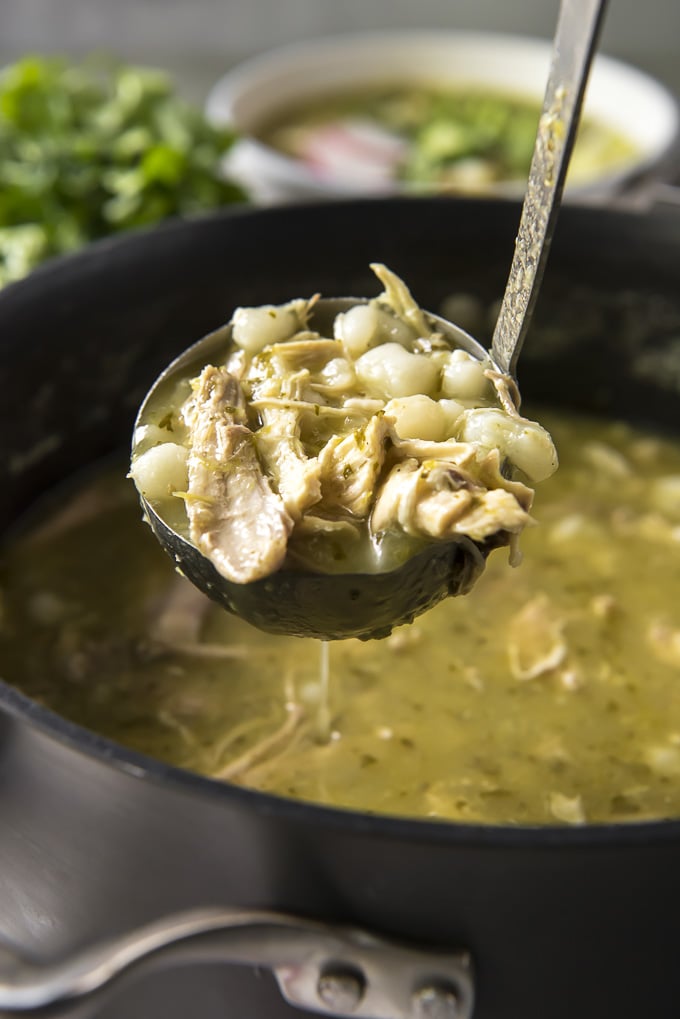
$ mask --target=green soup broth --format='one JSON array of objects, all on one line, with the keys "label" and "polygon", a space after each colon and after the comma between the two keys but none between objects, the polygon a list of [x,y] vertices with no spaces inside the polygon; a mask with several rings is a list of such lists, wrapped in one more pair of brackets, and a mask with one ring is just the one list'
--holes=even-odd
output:
[{"label": "green soup broth", "polygon": [[1,584],[0,660],[2,677],[52,710],[127,747],[205,775],[295,798],[372,812],[495,824],[615,822],[680,816],[680,444],[617,425],[543,414],[560,450],[561,469],[539,489],[534,509],[537,524],[522,535],[523,564],[512,570],[503,551],[493,554],[483,577],[468,597],[451,599],[382,642],[337,642],[331,646],[328,731],[320,722],[319,644],[265,635],[209,603],[178,575],[140,519],[139,505],[122,463],[110,463],[53,497],[3,549]]}]

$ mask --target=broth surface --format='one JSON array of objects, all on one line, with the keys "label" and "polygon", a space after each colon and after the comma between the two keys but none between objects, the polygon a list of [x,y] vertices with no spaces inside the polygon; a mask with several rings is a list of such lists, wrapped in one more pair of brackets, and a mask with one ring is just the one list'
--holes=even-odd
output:
[{"label": "broth surface", "polygon": [[54,499],[5,550],[0,575],[0,676],[59,713],[128,747],[200,773],[292,797],[375,812],[501,824],[621,821],[680,816],[680,443],[639,433],[624,426],[543,414],[560,450],[561,469],[538,490],[534,511],[538,524],[523,535],[524,563],[512,570],[503,551],[494,554],[472,594],[447,601],[382,642],[337,642],[330,647],[330,741],[321,741],[319,643],[264,634],[210,604],[178,575],[141,520],[136,496],[123,465],[110,464]]}]

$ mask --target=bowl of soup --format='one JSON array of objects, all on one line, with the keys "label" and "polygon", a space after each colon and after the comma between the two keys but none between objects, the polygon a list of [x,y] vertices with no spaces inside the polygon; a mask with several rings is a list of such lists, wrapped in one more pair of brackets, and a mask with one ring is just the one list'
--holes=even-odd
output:
[{"label": "bowl of soup", "polygon": [[[260,633],[196,595],[156,545],[127,476],[134,419],[143,396],[167,360],[228,319],[237,305],[277,304],[310,293],[372,295],[370,260],[394,265],[424,308],[444,311],[487,341],[514,240],[519,203],[436,197],[338,202],[235,212],[109,241],[47,266],[0,294],[0,356],[9,385],[0,409],[2,443],[0,685],[0,870],[3,892],[0,943],[25,958],[59,963],[151,924],[167,926],[208,907],[253,923],[318,923],[430,952],[432,981],[444,955],[466,966],[465,1014],[485,1019],[668,1015],[680,991],[673,937],[680,900],[677,657],[680,277],[680,214],[563,209],[537,314],[519,369],[524,406],[551,427],[562,466],[539,490],[518,569],[498,550],[471,598],[456,598],[384,641],[335,643],[330,650],[328,716],[324,719],[319,645]],[[111,997],[105,1015],[183,1016],[189,999],[209,1019],[225,1012],[290,1019],[275,982],[244,949],[245,968],[221,965],[214,945],[209,965],[172,969]],[[437,995],[431,984],[414,984],[409,1014]],[[357,975],[340,953],[345,992]],[[314,1004],[329,1016],[350,1013],[328,1006],[328,993]]]},{"label": "bowl of soup", "polygon": [[[213,88],[207,100],[207,115],[214,123],[234,127],[242,138],[227,159],[229,172],[242,180],[261,202],[316,196],[403,193],[521,194],[524,190],[549,67],[550,43],[540,39],[483,33],[414,31],[366,33],[317,39],[260,54],[230,70]],[[678,113],[675,98],[659,83],[631,66],[599,55],[594,63],[567,183],[568,191],[610,193],[642,173],[660,174],[678,135]]]}]

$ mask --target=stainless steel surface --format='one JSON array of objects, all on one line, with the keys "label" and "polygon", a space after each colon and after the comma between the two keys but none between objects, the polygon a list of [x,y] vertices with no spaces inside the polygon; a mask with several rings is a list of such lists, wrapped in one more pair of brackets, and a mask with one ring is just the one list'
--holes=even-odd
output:
[{"label": "stainless steel surface", "polygon": [[127,971],[170,961],[177,966],[188,959],[271,968],[284,998],[292,1005],[330,1016],[366,1019],[470,1019],[475,992],[468,954],[427,951],[384,940],[363,931],[327,925],[275,913],[228,910],[203,910],[169,917],[97,946],[60,963],[42,966],[5,953],[0,959],[0,1017],[35,1015],[55,1005],[66,1005],[59,1015],[68,1015],[68,1002],[74,1002],[76,1014],[80,1014],[80,998],[96,995],[106,1000],[110,983]]},{"label": "stainless steel surface", "polygon": [[591,62],[597,44],[607,0],[562,0],[554,40],[551,65],[510,272],[492,342],[491,357],[503,373],[514,376],[517,362],[540,286],[555,225]]}]

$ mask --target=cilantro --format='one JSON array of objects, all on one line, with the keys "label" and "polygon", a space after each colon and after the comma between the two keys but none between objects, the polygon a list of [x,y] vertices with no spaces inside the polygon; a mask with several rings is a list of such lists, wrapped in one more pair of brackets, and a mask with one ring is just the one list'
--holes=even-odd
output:
[{"label": "cilantro", "polygon": [[245,198],[239,188],[220,178],[219,161],[234,139],[232,133],[209,126],[201,114],[178,97],[168,76],[157,70],[125,66],[93,59],[76,65],[64,59],[33,56],[22,59],[0,72],[0,286],[25,275],[43,259],[75,249],[88,242],[115,232],[151,224],[170,216],[185,216]]}]

